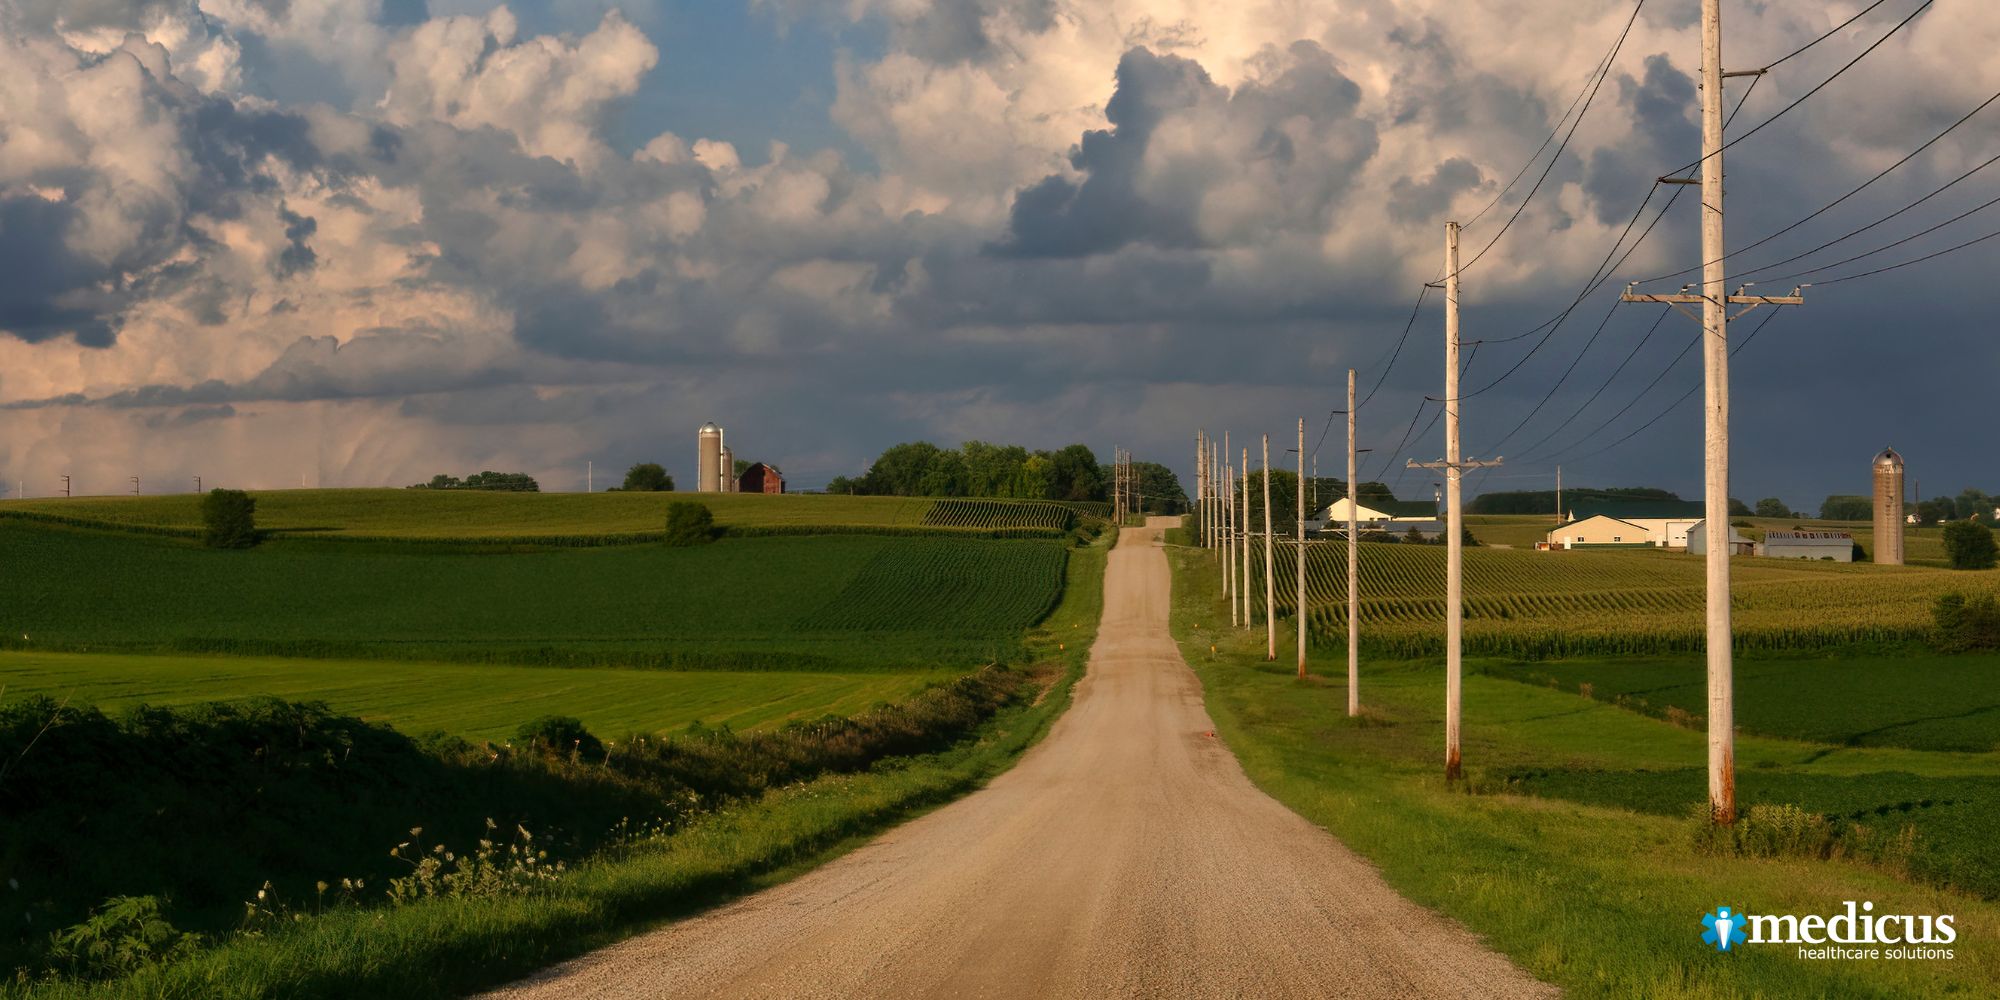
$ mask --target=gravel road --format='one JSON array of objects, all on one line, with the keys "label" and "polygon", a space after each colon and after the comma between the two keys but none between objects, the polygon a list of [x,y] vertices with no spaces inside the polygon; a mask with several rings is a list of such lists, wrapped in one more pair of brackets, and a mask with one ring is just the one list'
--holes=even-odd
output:
[{"label": "gravel road", "polygon": [[1555,995],[1455,924],[1402,898],[1364,860],[1254,787],[1212,732],[1199,683],[1168,634],[1170,574],[1160,542],[1163,518],[1150,527],[1125,529],[1108,566],[1103,626],[1074,703],[1043,742],[987,788],[889,832],[868,845],[783,885],[574,960],[490,996],[508,998],[799,997],[1522,997]]}]

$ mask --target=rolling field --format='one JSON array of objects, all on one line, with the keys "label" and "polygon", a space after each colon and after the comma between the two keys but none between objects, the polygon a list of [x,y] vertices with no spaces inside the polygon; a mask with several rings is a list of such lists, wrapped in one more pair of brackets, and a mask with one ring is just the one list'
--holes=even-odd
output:
[{"label": "rolling field", "polygon": [[[1175,555],[1176,633],[1203,683],[1218,733],[1260,786],[1373,861],[1398,890],[1463,922],[1534,974],[1578,995],[1714,998],[1733,996],[1987,996],[2000,986],[2000,848],[1990,834],[2000,816],[2000,724],[1991,711],[2000,656],[1742,656],[1737,659],[1737,790],[1743,809],[1795,809],[1739,824],[1755,837],[1743,851],[1709,846],[1692,815],[1705,800],[1705,734],[1666,710],[1700,711],[1688,688],[1704,670],[1698,656],[1613,657],[1522,664],[1506,660],[1469,660],[1464,692],[1466,782],[1442,781],[1443,672],[1438,661],[1364,658],[1361,669],[1362,718],[1345,717],[1345,659],[1336,648],[1313,655],[1307,680],[1294,680],[1289,654],[1265,664],[1261,630],[1231,630],[1210,557],[1184,549]],[[1879,912],[1956,913],[1961,930],[1952,961],[1811,962],[1783,948],[1753,949],[1721,963],[1695,939],[1698,916],[1725,899],[1749,912],[1824,913],[1846,899],[1871,899]]]},{"label": "rolling field", "polygon": [[[254,491],[258,528],[286,534],[405,538],[523,538],[654,533],[661,531],[668,502],[693,499],[711,508],[718,526],[750,528],[836,526],[922,526],[934,501],[924,498],[808,495],[657,493],[517,493],[467,490],[329,489]],[[156,528],[199,529],[199,495],[183,494],[146,497],[88,497],[26,501],[0,505],[0,516],[14,512]]]},{"label": "rolling field", "polygon": [[[1656,550],[1552,552],[1474,548],[1465,551],[1467,649],[1498,655],[1540,657],[1610,652],[1627,653],[1675,652],[1701,649],[1703,596],[1702,557]],[[1943,592],[2000,592],[2000,572],[1961,572],[1925,567],[1895,567],[1744,558],[1732,563],[1738,647],[1749,649],[1807,649],[1858,642],[1899,643],[1926,635],[1933,601]],[[1441,649],[1445,549],[1441,546],[1364,544],[1361,553],[1363,642],[1380,652],[1401,656],[1428,655]],[[1345,557],[1343,542],[1310,544],[1307,566],[1311,624],[1316,642],[1345,641]],[[1278,612],[1288,616],[1295,601],[1293,549],[1281,546],[1275,554]],[[1262,558],[1252,556],[1252,602],[1262,613]]]},{"label": "rolling field", "polygon": [[[2000,753],[2000,655],[1974,655],[1889,657],[1843,654],[1833,657],[1746,659],[1735,667],[1736,727],[1745,732],[1837,746],[1903,748],[1932,751]],[[1541,662],[1523,668],[1493,669],[1495,675],[1533,684],[1545,684],[1657,717],[1671,717],[1688,726],[1702,727],[1707,704],[1705,662],[1686,657]]]},{"label": "rolling field", "polygon": [[0,606],[0,646],[33,650],[222,653],[325,657],[491,661],[568,666],[600,665],[799,670],[962,667],[1019,657],[1023,633],[1053,607],[1061,591],[1067,549],[1061,541],[852,535],[743,538],[680,549],[649,545],[483,554],[404,548],[393,544],[331,545],[313,541],[277,541],[246,551],[212,551],[174,539],[0,521],[0,558],[13,580]]},{"label": "rolling field", "polygon": [[678,731],[695,722],[747,731],[830,714],[852,716],[884,702],[900,701],[955,674],[951,671],[845,674],[824,672],[639,671],[610,668],[556,668],[264,658],[0,652],[0,704],[38,695],[113,712],[139,704],[168,707],[267,695],[291,701],[324,701],[335,712],[389,725],[406,733],[442,731],[471,740],[507,741],[525,720],[552,714],[576,717],[590,730],[608,738]]}]

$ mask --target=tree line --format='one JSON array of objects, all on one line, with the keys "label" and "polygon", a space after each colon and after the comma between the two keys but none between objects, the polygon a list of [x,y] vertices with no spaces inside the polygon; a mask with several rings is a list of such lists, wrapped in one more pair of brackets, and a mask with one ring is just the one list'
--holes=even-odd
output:
[{"label": "tree line", "polygon": [[[836,477],[827,485],[827,493],[865,495],[986,498],[1109,502],[1114,478],[1112,466],[1101,464],[1087,445],[1073,444],[1054,450],[1030,450],[1022,446],[969,441],[957,448],[942,448],[926,441],[901,443],[884,451],[861,477]],[[1133,462],[1135,493],[1146,513],[1176,514],[1187,508],[1187,496],[1175,474],[1159,463]]]}]

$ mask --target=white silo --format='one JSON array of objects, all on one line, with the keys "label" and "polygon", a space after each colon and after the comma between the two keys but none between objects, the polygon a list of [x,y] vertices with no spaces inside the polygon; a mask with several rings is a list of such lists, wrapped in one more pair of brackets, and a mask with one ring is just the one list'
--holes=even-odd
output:
[{"label": "white silo", "polygon": [[712,422],[702,424],[698,432],[698,454],[696,484],[696,492],[718,492],[721,488],[724,446],[722,428]]},{"label": "white silo", "polygon": [[734,459],[733,450],[725,445],[721,450],[721,455],[719,463],[719,476],[718,491],[727,493],[736,492],[737,488],[737,482],[734,470]]},{"label": "white silo", "polygon": [[1891,447],[1877,454],[1873,462],[1873,521],[1875,550],[1872,561],[1880,565],[1903,565],[1905,560],[1904,541],[1904,460]]}]

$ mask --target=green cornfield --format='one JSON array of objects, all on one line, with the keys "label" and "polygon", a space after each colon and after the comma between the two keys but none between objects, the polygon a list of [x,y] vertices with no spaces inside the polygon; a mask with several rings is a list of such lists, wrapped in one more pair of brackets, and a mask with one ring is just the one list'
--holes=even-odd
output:
[{"label": "green cornfield", "polygon": [[[1683,652],[1704,649],[1704,577],[1701,557],[1662,551],[1543,552],[1530,550],[1470,548],[1465,551],[1465,638],[1469,653],[1539,659],[1586,654]],[[1741,558],[1733,565],[1733,623],[1738,648],[1764,650],[1808,649],[1856,643],[1902,643],[1928,635],[1932,602],[1946,591],[2000,592],[2000,572],[1968,573],[1937,569]],[[1441,546],[1362,543],[1360,609],[1362,642],[1378,655],[1433,656],[1443,648],[1445,549]],[[1316,643],[1346,641],[1345,542],[1309,542],[1307,562],[1308,628]],[[1279,545],[1274,553],[1275,607],[1280,616],[1291,616],[1296,600],[1295,545]],[[1263,613],[1262,552],[1253,549],[1251,598],[1257,614]]]},{"label": "green cornfield", "polygon": [[1067,506],[1053,502],[988,499],[937,499],[924,516],[923,523],[927,525],[966,528],[1031,528],[1068,529],[1074,522],[1077,513]]}]

